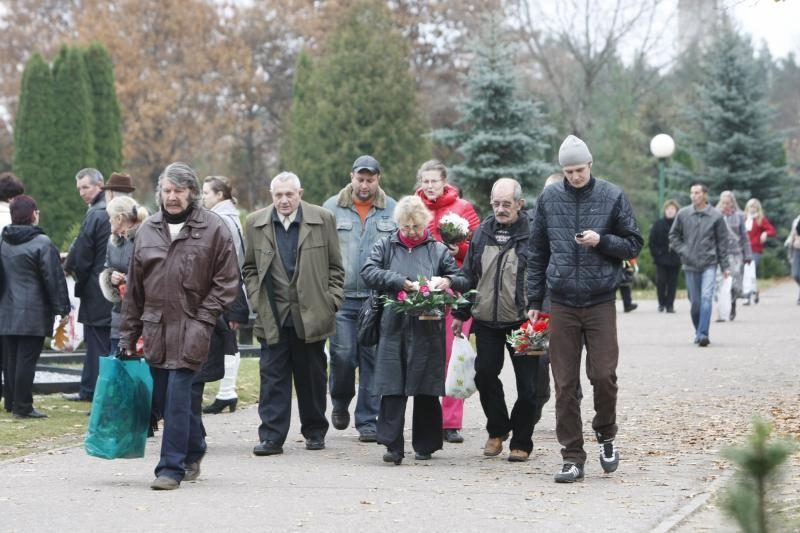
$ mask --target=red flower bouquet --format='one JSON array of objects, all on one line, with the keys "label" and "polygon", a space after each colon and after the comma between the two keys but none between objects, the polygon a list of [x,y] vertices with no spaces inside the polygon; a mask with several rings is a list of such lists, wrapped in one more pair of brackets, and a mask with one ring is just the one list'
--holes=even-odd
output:
[{"label": "red flower bouquet", "polygon": [[535,322],[527,321],[521,325],[519,329],[513,331],[507,338],[507,342],[511,345],[514,350],[514,355],[543,355],[549,346],[550,326],[550,318],[548,314],[541,312]]}]

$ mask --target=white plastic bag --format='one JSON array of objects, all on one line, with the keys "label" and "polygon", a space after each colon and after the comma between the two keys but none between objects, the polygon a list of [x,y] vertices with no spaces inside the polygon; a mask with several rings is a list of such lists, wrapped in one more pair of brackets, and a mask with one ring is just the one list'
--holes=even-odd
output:
[{"label": "white plastic bag", "polygon": [[717,304],[717,308],[718,320],[723,321],[728,321],[730,317],[732,302],[732,286],[733,280],[731,275],[726,278],[724,276],[719,284],[717,296],[718,299]]},{"label": "white plastic bag", "polygon": [[744,265],[743,278],[743,295],[747,297],[753,292],[757,291],[757,283],[756,278],[757,274],[755,261],[751,261]]},{"label": "white plastic bag", "polygon": [[60,321],[60,317],[55,317],[53,328],[53,333],[51,339],[51,349],[55,351],[72,352],[76,350],[83,341],[83,324],[77,321],[80,303],[80,299],[74,297],[75,280],[70,276],[66,277],[70,302],[72,309],[69,314],[69,319],[64,329],[65,337],[63,344],[56,342],[56,334]]},{"label": "white plastic bag", "polygon": [[451,355],[447,371],[447,375],[445,385],[445,395],[450,397],[463,399],[467,398],[476,392],[477,388],[475,384],[475,362],[476,354],[468,340],[462,336],[460,337],[454,337],[452,345]]}]

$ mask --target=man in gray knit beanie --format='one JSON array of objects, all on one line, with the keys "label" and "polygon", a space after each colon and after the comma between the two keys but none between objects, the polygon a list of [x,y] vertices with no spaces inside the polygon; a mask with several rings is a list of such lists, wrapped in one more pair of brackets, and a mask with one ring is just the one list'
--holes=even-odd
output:
[{"label": "man in gray knit beanie", "polygon": [[618,468],[619,454],[614,441],[618,430],[616,422],[618,344],[616,333],[615,293],[621,276],[621,262],[639,255],[643,242],[629,203],[621,189],[615,185],[592,176],[592,155],[585,142],[570,134],[559,148],[559,162],[565,179],[544,189],[537,202],[531,234],[527,272],[529,318],[534,322],[541,312],[546,286],[550,288],[552,330],[550,340],[551,369],[556,387],[556,435],[562,446],[562,468],[555,475],[555,481],[561,483],[581,481],[584,476],[585,453],[579,397],[582,348],[587,347],[587,371],[594,390],[595,415],[591,424],[600,447],[600,465],[607,474]]}]

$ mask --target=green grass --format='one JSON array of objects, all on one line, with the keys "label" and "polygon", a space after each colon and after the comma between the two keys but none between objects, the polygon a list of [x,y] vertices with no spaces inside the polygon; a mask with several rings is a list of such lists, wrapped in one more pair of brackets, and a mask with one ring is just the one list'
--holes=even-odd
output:
[{"label": "green grass", "polygon": [[[34,400],[35,408],[47,414],[50,418],[42,419],[14,419],[10,413],[0,408],[0,460],[9,459],[35,453],[45,452],[61,447],[80,444],[84,438],[89,418],[87,414],[91,407],[90,402],[64,401],[59,393],[49,395],[35,395]],[[239,397],[239,406],[243,407],[257,403],[259,392],[259,358],[243,358],[238,375],[237,390]],[[219,386],[219,381],[205,386],[204,405],[212,402]],[[79,365],[63,365],[74,367]]]}]

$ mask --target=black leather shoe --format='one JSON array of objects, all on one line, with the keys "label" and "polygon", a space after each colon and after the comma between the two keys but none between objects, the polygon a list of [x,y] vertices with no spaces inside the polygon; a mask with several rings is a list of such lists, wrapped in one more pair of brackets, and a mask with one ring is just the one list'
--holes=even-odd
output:
[{"label": "black leather shoe", "polygon": [[387,463],[394,463],[395,465],[399,465],[402,463],[404,455],[402,452],[396,451],[387,451],[383,456],[383,461]]},{"label": "black leather shoe", "polygon": [[283,449],[281,445],[279,445],[272,441],[263,441],[255,446],[253,450],[253,454],[257,456],[265,456],[281,454],[283,453]]},{"label": "black leather shoe", "polygon": [[463,443],[464,441],[463,437],[458,429],[443,429],[443,439],[450,443]]},{"label": "black leather shoe", "polygon": [[227,406],[231,413],[235,412],[238,402],[238,398],[234,398],[225,400],[215,399],[212,404],[203,408],[202,412],[206,414],[218,414],[222,412]]},{"label": "black leather shoe", "polygon": [[305,446],[307,450],[321,450],[325,449],[325,443],[324,439],[320,438],[311,438],[306,440]]},{"label": "black leather shoe", "polygon": [[638,308],[638,304],[636,303],[632,303],[631,305],[624,308],[624,312],[627,313],[631,312]]},{"label": "black leather shoe", "polygon": [[415,459],[418,460],[431,460],[433,454],[429,453],[424,453],[416,452],[415,455]]},{"label": "black leather shoe", "polygon": [[350,421],[350,415],[348,410],[342,410],[334,409],[331,414],[331,422],[335,429],[340,430],[344,430],[348,428]]},{"label": "black leather shoe", "polygon": [[666,309],[666,313],[673,314],[675,313],[675,311],[673,307],[669,307]]},{"label": "black leather shoe", "polygon": [[361,432],[360,432],[358,440],[361,442],[376,442],[377,436],[375,431],[366,430]]},{"label": "black leather shoe", "polygon": [[35,419],[48,418],[48,415],[39,411],[34,408],[30,412],[23,414],[17,413],[13,413],[13,418],[22,419],[30,418],[31,419]]}]

